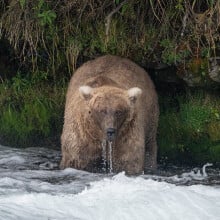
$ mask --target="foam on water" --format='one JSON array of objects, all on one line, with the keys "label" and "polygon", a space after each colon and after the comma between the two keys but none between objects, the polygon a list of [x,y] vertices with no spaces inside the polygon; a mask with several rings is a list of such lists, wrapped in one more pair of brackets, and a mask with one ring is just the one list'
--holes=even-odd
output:
[{"label": "foam on water", "polygon": [[[31,149],[23,150],[4,148],[0,146],[0,160],[10,154],[11,158],[18,156],[23,158],[21,164],[21,159],[6,160],[4,166],[0,165],[0,219],[9,220],[13,220],[22,219],[27,220],[31,219],[36,220],[52,219],[105,220],[141,220],[149,219],[168,220],[172,219],[195,220],[220,220],[220,189],[219,185],[208,186],[200,184],[208,179],[210,175],[206,168],[194,170],[176,175],[167,176],[145,175],[137,177],[127,177],[123,172],[116,175],[93,174],[68,168],[62,171],[56,169],[59,159],[58,152],[45,149]],[[179,185],[180,183],[185,184],[186,179],[188,181],[201,181],[196,185]],[[14,160],[14,165],[10,162]],[[52,157],[45,155],[54,155]]]},{"label": "foam on water", "polygon": [[16,164],[14,163],[19,164],[23,164],[25,161],[23,157],[19,156],[8,156],[8,157],[0,159],[0,165],[5,164]]},{"label": "foam on water", "polygon": [[97,220],[108,219],[112,220],[119,219],[152,219],[184,219],[182,220],[191,219],[205,220],[210,219],[220,219],[220,189],[202,185],[194,186],[177,186],[164,182],[155,181],[150,179],[146,180],[141,177],[132,178],[124,176],[124,172],[110,178],[106,178],[99,181],[93,182],[81,192],[77,194],[66,193],[55,195],[48,193],[31,193],[23,192],[11,194],[0,198],[0,216],[5,219],[80,219]]}]

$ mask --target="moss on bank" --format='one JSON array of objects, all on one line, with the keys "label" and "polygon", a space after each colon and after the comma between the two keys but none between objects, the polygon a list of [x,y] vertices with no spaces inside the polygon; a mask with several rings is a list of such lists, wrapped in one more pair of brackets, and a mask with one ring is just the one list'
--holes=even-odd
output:
[{"label": "moss on bank", "polygon": [[212,162],[220,165],[220,138],[218,129],[220,125],[220,101],[217,95],[210,95],[201,91],[198,93],[192,93],[175,97],[178,104],[174,107],[169,107],[169,103],[174,101],[167,98],[162,98],[161,102],[166,102],[165,108],[161,110],[158,135],[159,156],[162,163],[170,163],[194,165],[197,164],[201,165],[207,162]]},{"label": "moss on bank", "polygon": [[[22,77],[20,73],[10,81],[8,80],[1,84],[0,85],[0,104],[1,108],[0,117],[0,137],[1,143],[13,146],[27,147],[28,146],[37,146],[60,147],[59,144],[60,135],[63,121],[63,114],[65,91],[64,83],[60,83],[55,86],[48,81],[46,73],[38,73],[38,77],[36,79],[33,75],[29,77]],[[41,78],[39,78],[39,74],[41,74]]]}]

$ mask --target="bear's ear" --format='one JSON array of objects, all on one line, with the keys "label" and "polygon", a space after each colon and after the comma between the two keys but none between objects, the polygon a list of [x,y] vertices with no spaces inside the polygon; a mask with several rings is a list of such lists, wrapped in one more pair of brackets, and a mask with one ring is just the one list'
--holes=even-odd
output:
[{"label": "bear's ear", "polygon": [[89,86],[81,86],[80,88],[79,86],[79,91],[81,95],[85,100],[89,100],[92,96],[92,94],[93,88]]},{"label": "bear's ear", "polygon": [[129,100],[133,103],[136,103],[134,102],[138,99],[136,98],[142,94],[142,90],[141,89],[137,87],[134,87],[132,88],[127,91],[128,93]]}]

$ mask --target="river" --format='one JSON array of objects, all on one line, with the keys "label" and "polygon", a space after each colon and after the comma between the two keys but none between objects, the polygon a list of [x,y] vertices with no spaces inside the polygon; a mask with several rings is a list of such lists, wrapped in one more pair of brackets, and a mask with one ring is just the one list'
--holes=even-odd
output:
[{"label": "river", "polygon": [[126,176],[123,172],[118,174],[94,174],[69,168],[64,170],[59,170],[58,166],[60,158],[60,151],[53,150],[45,148],[34,148],[20,149],[0,146],[0,220],[53,220],[57,219],[84,220],[152,220],[156,219],[161,220],[220,220],[220,173],[219,169],[214,169],[208,164],[204,167],[191,169],[175,167],[167,168],[160,168],[157,174],[152,175]]}]

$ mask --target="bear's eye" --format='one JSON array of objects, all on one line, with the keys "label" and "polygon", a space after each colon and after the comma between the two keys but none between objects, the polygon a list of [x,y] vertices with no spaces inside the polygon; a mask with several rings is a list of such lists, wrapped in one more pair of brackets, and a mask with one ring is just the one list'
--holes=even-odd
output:
[{"label": "bear's eye", "polygon": [[123,112],[119,110],[115,112],[115,116],[118,118],[122,117],[123,113]]}]

